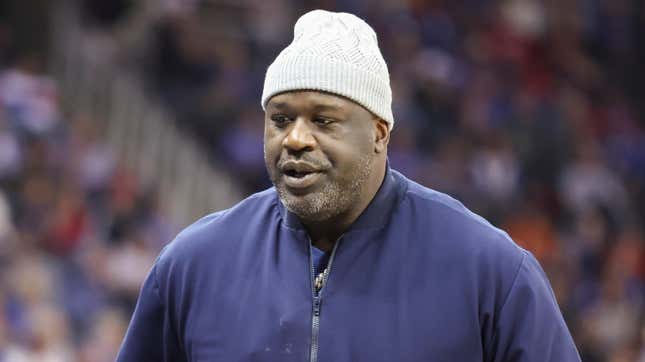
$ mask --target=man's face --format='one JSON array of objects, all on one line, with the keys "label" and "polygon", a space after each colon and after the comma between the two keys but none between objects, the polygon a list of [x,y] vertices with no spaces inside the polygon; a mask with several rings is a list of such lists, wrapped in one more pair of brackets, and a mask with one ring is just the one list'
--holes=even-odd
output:
[{"label": "man's face", "polygon": [[329,94],[312,91],[295,91],[280,94],[271,98],[266,107],[265,120],[264,147],[265,162],[270,177],[277,190],[282,201],[289,210],[304,219],[312,221],[328,220],[348,210],[362,195],[369,180],[373,177],[372,166],[375,156],[375,117],[368,111],[359,105],[347,99]]}]

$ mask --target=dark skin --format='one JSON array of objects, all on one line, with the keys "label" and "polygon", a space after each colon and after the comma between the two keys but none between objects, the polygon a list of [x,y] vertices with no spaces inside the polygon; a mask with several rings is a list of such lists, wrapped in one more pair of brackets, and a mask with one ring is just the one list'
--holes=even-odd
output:
[{"label": "dark skin", "polygon": [[[296,204],[307,205],[310,200],[336,194],[323,187],[333,184],[344,194],[360,177],[356,172],[369,159],[370,167],[362,167],[367,171],[357,190],[351,192],[352,196],[344,195],[345,200],[351,197],[350,202],[338,202],[335,213],[329,217],[296,212],[315,246],[326,251],[331,250],[337,239],[352,225],[373,199],[383,180],[386,168],[386,154],[390,132],[387,122],[379,118],[360,105],[346,98],[317,91],[292,91],[279,94],[271,98],[266,106],[265,121],[265,159],[268,172],[277,189],[282,190],[281,196]],[[335,200],[333,196],[328,200]]]}]

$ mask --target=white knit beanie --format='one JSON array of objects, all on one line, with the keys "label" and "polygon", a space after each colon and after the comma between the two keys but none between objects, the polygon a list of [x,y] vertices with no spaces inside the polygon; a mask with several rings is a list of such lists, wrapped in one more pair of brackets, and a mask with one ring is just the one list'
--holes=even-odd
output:
[{"label": "white knit beanie", "polygon": [[271,97],[282,92],[296,90],[318,90],[328,92],[346,97],[356,102],[387,122],[391,130],[394,122],[391,107],[392,99],[388,69],[379,49],[376,35],[372,28],[360,18],[348,13],[337,13],[320,10],[313,10],[300,17],[294,26],[294,40],[283,50],[269,67],[266,73],[261,103],[264,110]]}]

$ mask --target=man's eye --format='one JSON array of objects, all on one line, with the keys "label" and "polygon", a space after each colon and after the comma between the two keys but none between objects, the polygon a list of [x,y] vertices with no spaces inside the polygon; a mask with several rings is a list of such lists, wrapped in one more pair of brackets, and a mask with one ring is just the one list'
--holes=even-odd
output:
[{"label": "man's eye", "polygon": [[318,117],[314,119],[314,123],[318,124],[319,125],[328,125],[335,122],[333,121],[335,120],[331,119],[322,117]]},{"label": "man's eye", "polygon": [[276,126],[279,127],[283,127],[287,125],[287,124],[290,120],[287,116],[283,115],[273,115],[275,116],[271,116],[271,119]]}]

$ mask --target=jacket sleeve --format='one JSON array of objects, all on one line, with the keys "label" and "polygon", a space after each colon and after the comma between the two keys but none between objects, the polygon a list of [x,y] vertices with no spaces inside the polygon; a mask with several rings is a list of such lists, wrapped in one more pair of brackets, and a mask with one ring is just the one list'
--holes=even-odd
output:
[{"label": "jacket sleeve", "polygon": [[546,275],[535,258],[529,252],[525,252],[512,285],[501,307],[494,336],[488,349],[488,361],[497,362],[572,362],[581,361],[573,340],[562,316]]},{"label": "jacket sleeve", "polygon": [[116,360],[118,362],[138,362],[142,361],[177,362],[186,360],[181,353],[181,349],[168,317],[168,313],[162,299],[156,276],[157,270],[157,264],[155,264],[144,282],[130,323]]}]

